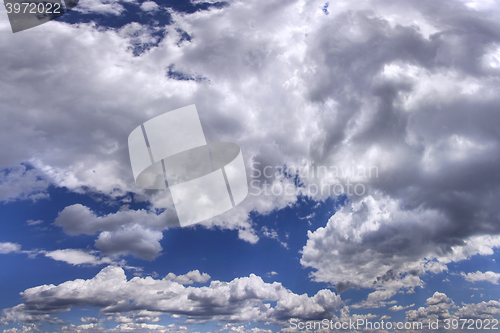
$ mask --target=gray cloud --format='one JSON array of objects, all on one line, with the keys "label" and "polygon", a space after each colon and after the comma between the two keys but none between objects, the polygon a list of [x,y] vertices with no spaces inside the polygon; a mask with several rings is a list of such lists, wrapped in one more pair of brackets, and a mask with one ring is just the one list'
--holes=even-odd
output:
[{"label": "gray cloud", "polygon": [[25,165],[19,165],[14,167],[2,170],[0,170],[0,202],[8,202],[18,200],[29,200],[36,201],[40,199],[48,198],[47,190],[50,184],[50,183],[45,174],[36,169],[29,168]]},{"label": "gray cloud", "polygon": [[143,227],[138,224],[130,227],[126,227],[114,232],[105,231],[100,233],[94,245],[104,254],[113,255],[131,254],[141,259],[152,260],[157,257],[162,248],[159,242],[163,237],[162,232],[143,228]]},{"label": "gray cloud", "polygon": [[[115,197],[129,191],[144,195],[156,209],[169,206],[163,194],[143,193],[133,185],[125,140],[130,131],[144,121],[169,110],[196,102],[208,140],[236,142],[241,146],[248,167],[254,160],[264,166],[307,166],[311,164],[342,167],[377,166],[379,177],[361,178],[352,174],[311,177],[303,183],[344,184],[348,181],[361,183],[367,189],[361,196],[350,195],[351,203],[333,216],[325,227],[309,233],[309,240],[303,250],[302,265],[314,268],[313,279],[334,283],[339,291],[353,285],[374,289],[365,303],[373,305],[403,289],[409,291],[423,284],[418,275],[446,270],[448,262],[466,259],[469,254],[490,254],[499,244],[499,144],[498,123],[500,60],[500,28],[497,8],[481,9],[457,1],[383,1],[379,3],[340,1],[328,6],[329,16],[320,11],[324,3],[279,1],[271,4],[261,2],[233,3],[226,8],[187,15],[173,14],[174,25],[166,27],[167,37],[156,47],[138,57],[128,48],[135,43],[150,41],[148,27],[133,25],[121,31],[100,31],[90,24],[71,25],[53,22],[37,29],[47,36],[43,41],[34,32],[1,38],[0,71],[3,120],[0,124],[1,167],[14,168],[28,161],[53,184],[81,192],[96,191]],[[161,251],[160,233],[168,226],[164,220],[144,211],[97,217],[86,208],[73,206],[65,208],[55,223],[70,233],[101,233],[95,244],[109,254],[129,253],[151,259]],[[241,206],[203,225],[239,230],[239,237],[255,244],[259,239],[247,215],[253,210],[262,215],[296,202],[297,194],[250,196]],[[17,191],[13,185],[4,197],[10,200],[44,193],[49,181],[33,182],[34,176],[28,174],[26,183],[34,186]],[[165,75],[167,68],[207,80],[181,80]],[[141,240],[126,245],[132,230],[138,230]],[[272,176],[275,185],[293,184],[293,180]],[[90,221],[81,225],[72,224],[69,215]],[[179,43],[181,31],[188,33],[192,40]],[[306,191],[302,193],[316,199],[326,198]]]},{"label": "gray cloud", "polygon": [[333,283],[342,291],[352,286],[377,289],[368,296],[366,306],[374,306],[379,301],[392,297],[401,289],[411,292],[415,287],[424,286],[419,276],[428,272],[436,273],[446,271],[448,263],[464,260],[475,254],[488,255],[493,253],[493,249],[500,246],[500,236],[476,236],[461,240],[457,239],[449,243],[440,244],[438,240],[443,237],[439,232],[439,222],[444,219],[439,212],[420,209],[402,210],[398,202],[386,197],[375,198],[370,196],[357,203],[349,203],[335,214],[328,222],[325,228],[319,228],[313,232],[309,231],[307,244],[302,251],[301,264],[317,269],[312,274],[315,280]]}]

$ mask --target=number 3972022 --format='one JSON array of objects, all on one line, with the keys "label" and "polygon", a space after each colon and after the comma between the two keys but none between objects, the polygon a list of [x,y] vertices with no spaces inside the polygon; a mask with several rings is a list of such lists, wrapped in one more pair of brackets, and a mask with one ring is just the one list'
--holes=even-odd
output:
[{"label": "number 3972022", "polygon": [[459,329],[463,330],[468,329],[475,330],[477,329],[488,330],[490,329],[495,330],[499,329],[499,320],[495,319],[454,319],[444,319],[444,329]]},{"label": "number 3972022", "polygon": [[5,6],[8,13],[19,13],[42,14],[62,14],[61,7],[60,3],[49,3],[51,2],[43,3],[35,3],[23,2],[21,3],[6,3]]}]

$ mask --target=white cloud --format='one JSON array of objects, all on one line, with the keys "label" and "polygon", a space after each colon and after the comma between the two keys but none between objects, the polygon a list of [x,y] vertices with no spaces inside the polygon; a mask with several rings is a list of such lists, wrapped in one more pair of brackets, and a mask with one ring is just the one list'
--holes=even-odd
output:
[{"label": "white cloud", "polygon": [[[133,182],[125,139],[133,128],[156,115],[196,102],[208,141],[228,141],[240,144],[247,166],[259,161],[261,170],[266,166],[334,166],[348,171],[353,166],[377,166],[378,176],[366,178],[352,173],[324,175],[303,180],[305,185],[360,183],[367,190],[360,196],[350,195],[351,204],[334,215],[325,227],[309,233],[301,263],[314,269],[313,279],[335,284],[339,291],[353,285],[374,289],[366,301],[372,305],[390,297],[400,290],[410,291],[423,284],[418,275],[446,270],[448,263],[466,259],[475,254],[488,255],[500,244],[498,163],[500,147],[497,127],[500,98],[496,62],[499,20],[459,3],[445,0],[434,3],[402,1],[384,7],[368,2],[339,1],[328,6],[329,15],[324,15],[318,3],[279,1],[271,5],[261,1],[231,2],[227,8],[173,15],[173,25],[165,27],[166,37],[157,46],[137,57],[130,46],[155,41],[152,27],[132,23],[118,31],[89,24],[71,25],[55,21],[37,28],[36,33],[2,34],[0,61],[2,120],[0,124],[0,166],[14,170],[12,178],[4,171],[0,196],[3,201],[44,197],[49,182],[81,193],[96,191],[114,198],[128,191],[143,195],[153,206],[151,211],[121,212],[99,217],[84,206],[68,206],[55,221],[68,233],[99,234],[96,245],[109,254],[130,254],[151,259],[160,253],[161,232],[170,225],[153,208],[166,208],[171,203],[164,193],[152,194],[138,189]],[[250,195],[242,205],[202,225],[237,230],[239,237],[253,244],[259,240],[248,212],[266,214],[296,203],[298,192],[265,195]],[[124,9],[118,2],[86,2],[75,9],[119,15]],[[294,180],[278,175],[265,179],[279,190],[294,185]],[[317,200],[325,197],[305,188],[301,193]],[[180,43],[181,30],[192,36],[191,41]],[[125,244],[135,230],[141,240]],[[173,63],[177,76],[168,77],[168,69]],[[36,172],[22,167],[22,163],[30,162]],[[207,80],[190,80],[200,76]],[[6,33],[7,23],[0,26]]]},{"label": "white cloud", "polygon": [[494,300],[489,300],[491,301],[472,304],[461,304],[463,305],[456,313],[457,318],[467,318],[478,319],[480,318],[485,319],[489,319],[498,318],[498,315],[500,315],[500,301]]},{"label": "white cloud", "polygon": [[77,265],[88,264],[93,265],[108,264],[112,262],[112,260],[108,258],[100,258],[96,256],[91,253],[76,249],[62,249],[46,252],[42,252],[46,256],[58,261],[62,261],[72,265]]},{"label": "white cloud", "polygon": [[31,220],[27,220],[26,223],[31,226],[36,225],[43,223],[43,220],[35,220],[29,219]]},{"label": "white cloud", "polygon": [[119,0],[88,0],[78,4],[73,10],[75,10],[85,14],[89,14],[92,13],[94,14],[113,15],[117,16],[120,15],[124,12],[125,8],[121,5]]},{"label": "white cloud", "polygon": [[137,224],[132,226],[124,228],[114,232],[106,231],[101,232],[95,242],[95,246],[104,254],[115,255],[122,255],[131,254],[138,258],[148,260],[152,260],[157,257],[162,248],[159,242],[163,237],[162,231],[156,231],[144,228],[141,225]]},{"label": "white cloud", "polygon": [[433,296],[427,299],[426,303],[427,307],[421,307],[417,310],[410,310],[406,312],[406,321],[413,322],[421,322],[425,325],[430,321],[434,322],[437,318],[441,321],[452,318],[452,316],[449,311],[454,304],[452,300],[448,298],[444,293],[435,292]]},{"label": "white cloud", "polygon": [[153,1],[144,1],[140,6],[140,8],[144,11],[148,12],[153,11],[155,11],[159,9],[159,7],[157,3]]},{"label": "white cloud", "polygon": [[500,279],[500,273],[496,273],[491,271],[483,272],[478,271],[474,273],[466,273],[468,274],[462,273],[462,275],[467,281],[474,282],[483,281],[487,281],[493,284],[497,284]]},{"label": "white cloud", "polygon": [[265,226],[264,225],[261,229],[262,235],[265,237],[277,240],[282,246],[288,249],[288,245],[286,242],[280,241],[278,233],[275,229],[269,228],[268,228]]},{"label": "white cloud", "polygon": [[193,284],[195,282],[200,283],[204,283],[210,280],[210,276],[206,273],[202,273],[202,274],[197,270],[193,270],[184,275],[180,275],[178,276],[173,273],[169,273],[164,279],[167,280],[171,280],[183,285],[189,284]]},{"label": "white cloud", "polygon": [[426,323],[438,319],[442,322],[443,319],[457,320],[464,319],[492,319],[500,314],[500,301],[493,300],[486,302],[466,304],[467,303],[462,303],[462,307],[456,306],[452,300],[448,296],[443,293],[435,292],[433,296],[427,299],[425,307],[421,307],[417,310],[410,310],[406,312],[406,320],[411,322],[418,321]]},{"label": "white cloud", "polygon": [[[308,157],[327,165],[345,166],[375,164],[387,175],[379,182],[369,180],[365,185],[386,190],[391,186],[405,186],[385,181],[406,167],[421,160],[422,155],[412,150],[419,145],[431,155],[434,165],[441,166],[447,161],[436,160],[439,150],[460,150],[461,162],[471,156],[469,151],[447,142],[446,138],[456,137],[480,146],[492,138],[478,138],[476,133],[463,133],[459,117],[453,117],[451,104],[434,124],[445,124],[452,116],[457,133],[443,133],[442,137],[435,128],[428,129],[422,125],[428,100],[452,102],[464,96],[436,89],[444,87],[454,93],[463,80],[456,80],[457,75],[467,79],[467,71],[476,58],[467,52],[455,62],[445,56],[455,53],[473,37],[465,34],[454,44],[438,38],[427,40],[416,27],[432,26],[435,33],[461,24],[446,15],[447,1],[430,14],[423,4],[405,4],[373,7],[368,3],[339,3],[329,5],[330,16],[325,16],[317,4],[296,2],[270,8],[258,1],[247,3],[235,2],[225,8],[180,15],[173,13],[175,24],[166,27],[169,34],[157,47],[137,58],[129,50],[130,44],[150,42],[155,29],[135,23],[116,31],[100,31],[91,25],[72,26],[55,22],[37,31],[51,33],[51,43],[42,44],[30,33],[17,40],[6,40],[11,50],[22,44],[27,63],[40,63],[48,68],[70,66],[47,57],[40,59],[40,50],[49,54],[52,49],[65,50],[67,56],[83,66],[64,72],[73,78],[68,86],[62,77],[54,76],[58,86],[63,87],[68,100],[61,100],[45,87],[33,88],[34,95],[26,107],[18,104],[22,81],[11,81],[12,91],[6,91],[6,136],[13,136],[19,149],[9,149],[3,164],[11,166],[28,159],[53,178],[58,185],[77,190],[86,186],[108,194],[128,190],[137,191],[131,178],[124,138],[133,127],[150,117],[186,103],[198,102],[208,136],[239,140],[248,163],[251,159],[273,165],[301,165]],[[294,201],[293,197],[255,199],[248,207],[263,212],[275,209]],[[178,72],[197,73],[209,79],[211,83],[177,80],[165,76],[165,69],[172,64]],[[485,77],[476,96],[468,97],[471,103],[476,103],[496,85]],[[108,5],[110,13],[118,14],[122,10],[118,2],[89,3],[97,12]],[[383,76],[386,66],[416,69],[391,76]],[[191,42],[178,45],[179,35],[175,29],[181,29],[194,36]],[[492,114],[486,111],[470,125],[478,130]],[[13,53],[3,54],[4,63],[16,63],[20,59]],[[457,6],[456,10],[476,21],[481,20],[471,11]],[[18,67],[3,67],[4,78],[17,77],[6,71],[16,71]],[[399,131],[384,131],[384,124],[397,123]],[[40,106],[36,106],[36,94],[50,97]],[[368,57],[371,46],[380,52],[377,58]],[[432,85],[439,77],[448,79],[449,84]],[[35,75],[40,68],[28,67],[26,75]],[[483,43],[474,39],[477,52],[482,52]],[[84,104],[66,103],[86,96]],[[491,156],[491,149],[474,156]],[[32,118],[44,120],[35,125],[28,120]],[[405,99],[411,101],[411,107],[403,108]],[[363,68],[349,66],[350,62],[362,64]],[[75,9],[87,10],[82,2]],[[276,90],[285,98],[276,100]],[[334,183],[347,180],[326,178]],[[346,95],[357,101],[352,106]],[[420,179],[407,179],[416,185]],[[27,107],[29,112],[14,112]],[[443,139],[441,147],[432,148]],[[102,110],[89,114],[88,109]],[[47,44],[58,46],[47,50]],[[71,108],[71,116],[63,113]],[[366,14],[371,11],[378,19]],[[412,8],[409,15],[406,5]]]},{"label": "white cloud", "polygon": [[416,305],[414,304],[414,303],[407,306],[395,305],[389,308],[388,307],[388,311],[394,312],[399,311],[401,311],[412,307]]},{"label": "white cloud", "polygon": [[[68,311],[75,306],[93,306],[99,308],[102,315],[114,316],[118,322],[129,318],[136,322],[146,317],[150,320],[162,314],[173,314],[182,316],[188,319],[196,319],[205,321],[246,322],[251,320],[281,323],[292,317],[307,319],[315,319],[331,316],[332,311],[342,305],[341,298],[329,290],[323,289],[313,296],[297,295],[285,288],[279,283],[266,283],[259,277],[252,274],[248,277],[237,278],[229,282],[212,281],[209,286],[195,287],[186,287],[174,281],[168,276],[160,281],[149,277],[141,278],[137,276],[128,281],[122,268],[109,265],[92,279],[68,281],[56,286],[52,285],[43,285],[28,289],[21,293],[25,302],[13,308],[5,309],[1,318],[3,322],[21,321],[56,320],[50,315]],[[206,281],[206,277],[196,271],[184,275],[192,280],[197,279],[201,282]],[[269,302],[277,302],[273,308]]]},{"label": "white cloud", "polygon": [[62,227],[65,232],[71,235],[86,234],[91,235],[100,232],[95,242],[95,246],[100,249],[102,253],[112,255],[122,255],[131,254],[139,258],[150,260],[154,259],[158,255],[162,248],[159,242],[163,237],[162,231],[175,224],[174,216],[170,214],[171,210],[166,211],[159,213],[143,210],[123,210],[103,216],[97,216],[88,207],[78,204],[67,207],[59,214],[54,223],[56,225]]},{"label": "white cloud", "polygon": [[6,242],[0,242],[0,254],[6,254],[14,252],[19,252],[21,249],[21,245],[16,243]]}]

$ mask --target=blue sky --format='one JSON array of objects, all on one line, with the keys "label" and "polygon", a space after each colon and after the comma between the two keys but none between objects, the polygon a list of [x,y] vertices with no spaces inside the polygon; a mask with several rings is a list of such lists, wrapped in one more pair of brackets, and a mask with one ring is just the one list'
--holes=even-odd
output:
[{"label": "blue sky", "polygon": [[[439,320],[443,332],[446,320],[472,319],[484,323],[500,319],[500,213],[497,202],[500,193],[499,160],[500,7],[493,1],[335,1],[199,1],[81,0],[74,10],[47,24],[12,34],[4,7],[0,8],[0,193],[0,329],[4,332],[297,332],[290,322],[361,320],[427,324]],[[225,213],[184,229],[175,224],[175,207],[168,191],[141,189],[134,183],[126,139],[133,129],[157,115],[196,103],[206,140],[232,142],[241,146],[251,192],[241,204]]]}]

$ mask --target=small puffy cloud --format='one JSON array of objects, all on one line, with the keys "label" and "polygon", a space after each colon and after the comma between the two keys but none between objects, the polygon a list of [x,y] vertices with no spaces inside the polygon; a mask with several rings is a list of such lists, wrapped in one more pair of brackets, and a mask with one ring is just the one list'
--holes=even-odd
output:
[{"label": "small puffy cloud", "polygon": [[159,6],[156,2],[152,1],[144,1],[140,6],[140,7],[143,11],[150,12],[155,11],[159,9]]},{"label": "small puffy cloud", "polygon": [[430,306],[431,305],[445,304],[451,301],[449,297],[446,294],[438,292],[435,292],[432,297],[428,298],[426,301],[426,305]]},{"label": "small puffy cloud", "polygon": [[32,219],[28,220],[27,219],[26,223],[31,226],[36,225],[43,223],[43,220],[30,220]]},{"label": "small puffy cloud", "polygon": [[491,271],[483,272],[478,271],[474,273],[466,273],[468,274],[462,273],[462,275],[466,280],[471,282],[486,281],[494,284],[498,284],[498,282],[500,279],[500,273],[496,273]]},{"label": "small puffy cloud", "polygon": [[75,10],[85,14],[94,14],[111,15],[120,16],[125,9],[119,2],[119,0],[89,0],[78,4],[73,10]]},{"label": "small puffy cloud", "polygon": [[76,249],[63,249],[47,252],[42,252],[45,256],[53,259],[58,261],[62,261],[72,265],[76,265],[89,264],[91,265],[108,264],[112,262],[112,260],[108,258],[101,258],[85,251]]},{"label": "small puffy cloud", "polygon": [[96,248],[100,249],[103,254],[114,255],[125,255],[130,254],[138,258],[148,260],[152,260],[157,257],[162,249],[160,241],[163,237],[162,232],[145,228],[138,224],[125,227],[116,231],[102,231],[95,242]]},{"label": "small puffy cloud", "polygon": [[0,242],[0,254],[6,254],[14,252],[19,252],[21,249],[21,245],[16,243],[6,242]]},{"label": "small puffy cloud", "polygon": [[162,231],[173,224],[175,220],[171,214],[171,209],[160,213],[143,210],[123,210],[103,216],[98,216],[87,207],[77,204],[67,207],[60,212],[54,223],[57,226],[62,227],[64,231],[70,235],[86,234],[91,235],[100,232],[95,242],[95,246],[104,254],[111,255],[125,255],[130,254],[139,258],[149,260],[156,258],[162,249],[159,242],[163,237]]},{"label": "small puffy cloud", "polygon": [[413,322],[417,321],[418,322],[428,323],[430,321],[434,321],[437,319],[441,320],[447,319],[452,317],[449,310],[451,309],[454,304],[453,302],[445,293],[435,292],[432,297],[428,298],[426,302],[427,307],[421,307],[416,310],[410,310],[406,312],[406,321]]},{"label": "small puffy cloud", "polygon": [[416,305],[414,303],[407,306],[395,305],[389,308],[388,307],[388,311],[394,312],[399,311],[405,310],[414,306]]},{"label": "small puffy cloud", "polygon": [[199,270],[193,270],[184,275],[178,275],[178,276],[173,273],[169,273],[164,279],[167,280],[171,280],[183,285],[192,284],[195,282],[200,283],[204,283],[210,280],[210,276],[206,273],[200,273]]},{"label": "small puffy cloud", "polygon": [[261,228],[261,232],[264,237],[274,239],[279,242],[282,246],[288,249],[288,245],[287,243],[280,240],[279,237],[278,232],[274,229],[266,227],[268,226],[264,226]]}]

